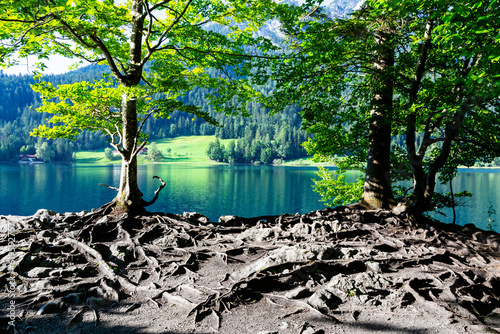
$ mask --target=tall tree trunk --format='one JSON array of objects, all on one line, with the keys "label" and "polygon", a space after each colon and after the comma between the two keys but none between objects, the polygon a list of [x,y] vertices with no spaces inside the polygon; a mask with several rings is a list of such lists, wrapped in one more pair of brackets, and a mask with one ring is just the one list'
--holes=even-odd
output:
[{"label": "tall tree trunk", "polygon": [[[413,175],[413,201],[411,210],[418,215],[424,212],[431,203],[431,199],[434,192],[435,180],[428,182],[429,174],[424,171],[423,160],[428,146],[430,133],[429,131],[424,133],[424,139],[419,149],[417,149],[415,140],[416,138],[416,123],[417,119],[415,111],[411,111],[407,117],[406,132],[406,145],[408,153],[408,157]],[[428,52],[432,44],[431,37],[432,30],[434,25],[432,20],[428,20],[424,36],[424,41],[419,58],[416,64],[415,73],[411,88],[409,99],[408,109],[410,109],[417,100],[417,97],[424,74],[426,70],[426,66],[428,58]]]},{"label": "tall tree trunk", "polygon": [[[121,106],[122,122],[122,151],[121,149],[122,161],[120,183],[118,193],[115,199],[115,206],[117,211],[125,211],[141,209],[147,204],[143,199],[143,195],[138,186],[137,181],[137,156],[138,152],[137,148],[138,136],[137,104],[136,98],[129,96],[126,91],[122,96]],[[126,87],[133,87],[139,85],[142,77],[142,65],[140,65],[142,54],[142,35],[144,23],[144,18],[140,17],[143,11],[143,2],[139,0],[134,0],[132,6],[132,15],[133,19],[130,38],[130,52],[128,68],[126,74],[121,81],[121,84]]]},{"label": "tall tree trunk", "polygon": [[115,199],[117,211],[127,211],[136,208],[142,208],[144,205],[143,195],[138,186],[137,181],[137,165],[136,142],[138,134],[137,121],[136,100],[131,98],[125,93],[122,97],[122,120],[123,124],[122,135],[122,160],[120,182],[118,193]]},{"label": "tall tree trunk", "polygon": [[391,67],[394,66],[394,51],[389,42],[389,37],[382,33],[375,39],[379,47],[378,56],[374,65],[374,86],[377,87],[372,98],[372,110],[370,111],[369,140],[368,156],[364,189],[361,204],[370,209],[383,208],[390,208],[394,203],[390,177],[390,155],[391,133],[392,127],[391,120],[393,105],[393,79],[391,73]]}]

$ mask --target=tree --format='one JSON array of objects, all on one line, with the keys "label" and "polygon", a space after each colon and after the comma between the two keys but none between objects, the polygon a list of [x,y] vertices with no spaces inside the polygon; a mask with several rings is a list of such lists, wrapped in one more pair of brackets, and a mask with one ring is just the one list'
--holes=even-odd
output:
[{"label": "tree", "polygon": [[206,153],[209,158],[209,159],[214,160],[220,162],[224,161],[224,155],[225,149],[224,145],[221,145],[219,138],[216,138],[214,142],[209,142],[208,146],[206,150]]},{"label": "tree", "polygon": [[234,140],[230,140],[227,144],[224,151],[224,160],[229,163],[232,164],[234,164],[235,154],[235,149],[236,145]]},{"label": "tree", "polygon": [[[500,125],[498,113],[500,86],[500,53],[497,33],[500,16],[499,3],[494,1],[466,0],[450,2],[438,0],[420,2],[412,1],[373,0],[365,2],[362,8],[345,18],[333,18],[319,10],[312,14],[298,26],[286,26],[296,56],[288,61],[274,64],[274,70],[279,72],[278,92],[265,103],[279,110],[286,103],[297,103],[302,107],[303,127],[315,136],[306,142],[306,148],[319,160],[328,160],[337,154],[343,157],[337,160],[341,170],[356,168],[366,171],[363,193],[358,195],[364,207],[385,208],[394,206],[392,182],[409,176],[413,181],[413,192],[407,200],[413,212],[418,215],[433,208],[434,189],[437,175],[448,169],[455,172],[458,165],[472,165],[476,159],[492,159],[499,151]],[[402,135],[406,137],[404,147],[391,147],[391,136]],[[324,180],[334,185],[343,180],[336,180],[323,171]],[[335,197],[341,193],[325,191],[325,183],[320,183],[323,191]],[[448,182],[454,172],[446,172],[447,177],[441,182]]]},{"label": "tree", "polygon": [[46,162],[50,162],[54,160],[55,154],[54,150],[53,149],[46,141],[42,142],[43,141],[38,141],[35,147],[36,149],[36,156],[37,158]]},{"label": "tree", "polygon": [[267,147],[262,149],[260,155],[260,161],[261,163],[266,165],[271,163],[272,157],[272,152],[271,148]]},{"label": "tree", "polygon": [[74,148],[74,144],[73,142],[69,142],[62,139],[58,139],[54,141],[53,146],[55,146],[55,161],[64,161],[68,162],[72,160],[73,156]]},{"label": "tree", "polygon": [[154,162],[160,162],[163,157],[162,153],[161,152],[157,147],[156,143],[151,143],[148,148],[148,152],[147,155],[150,160]]},{"label": "tree", "polygon": [[361,197],[361,204],[368,208],[388,208],[395,204],[390,181],[390,148],[393,112],[393,71],[396,42],[397,41],[393,18],[389,14],[367,10],[372,3],[368,1],[363,10],[346,19],[333,19],[317,10],[299,25],[286,26],[290,41],[290,48],[296,51],[296,56],[288,61],[274,64],[274,70],[279,73],[277,94],[267,100],[266,104],[277,110],[284,108],[283,104],[298,103],[302,108],[301,113],[304,128],[315,136],[306,143],[306,148],[317,160],[326,159],[335,154],[348,155],[343,164],[346,168],[357,168],[365,170],[364,188]]},{"label": "tree", "polygon": [[[185,0],[128,0],[124,1],[76,0],[30,0],[19,2],[0,0],[0,37],[2,44],[0,59],[4,65],[12,64],[11,54],[17,51],[21,57],[35,53],[42,59],[55,54],[107,65],[112,75],[95,82],[83,82],[55,87],[45,82],[40,82],[32,87],[43,96],[43,105],[38,111],[55,114],[50,120],[52,126],[40,126],[32,134],[48,138],[75,138],[84,128],[105,133],[111,138],[111,144],[119,153],[122,159],[121,177],[117,195],[111,204],[118,211],[140,209],[153,203],[158,196],[158,191],[152,201],[145,201],[137,183],[137,155],[147,142],[141,128],[149,117],[166,118],[175,110],[185,111],[213,123],[214,119],[197,106],[184,104],[177,98],[192,87],[212,88],[214,93],[208,97],[217,110],[231,110],[235,113],[243,111],[234,104],[240,99],[250,99],[254,93],[248,84],[238,78],[247,74],[253,58],[259,56],[258,52],[251,53],[244,50],[271,50],[275,48],[271,42],[261,37],[253,38],[253,31],[277,14],[291,15],[300,13],[300,8],[276,3],[270,0],[231,0],[227,1]],[[215,69],[220,75],[216,78],[207,75],[206,68]],[[228,65],[233,69],[233,80],[226,75]]]},{"label": "tree", "polygon": [[104,153],[106,159],[112,161],[114,157],[114,155],[112,149],[108,148],[105,148]]},{"label": "tree", "polygon": [[[405,90],[400,89],[401,99],[400,108],[406,110],[402,133],[406,133],[406,147],[414,184],[411,202],[413,211],[417,214],[433,209],[433,201],[436,178],[440,174],[439,178],[442,183],[451,182],[459,165],[471,166],[478,160],[492,161],[496,155],[500,155],[500,122],[498,116],[500,85],[500,44],[498,38],[498,23],[500,19],[500,3],[493,1],[470,0],[451,4],[437,1],[411,8],[410,17],[421,22],[419,27],[409,25],[406,29],[410,32],[418,31],[420,38],[419,43],[412,43],[406,58],[401,63],[401,79],[410,83]],[[415,138],[418,133],[423,133],[422,142],[417,147]],[[413,66],[406,68],[410,62]]]}]

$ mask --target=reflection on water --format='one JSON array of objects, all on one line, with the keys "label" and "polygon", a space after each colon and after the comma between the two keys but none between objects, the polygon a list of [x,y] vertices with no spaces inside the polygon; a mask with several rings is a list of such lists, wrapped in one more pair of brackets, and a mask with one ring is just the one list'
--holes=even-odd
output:
[{"label": "reflection on water", "polygon": [[[489,229],[488,223],[491,219],[491,227],[496,231],[500,232],[499,222],[497,220],[497,214],[500,214],[500,187],[500,170],[493,169],[483,170],[462,169],[457,175],[453,182],[453,188],[454,192],[458,192],[466,190],[473,194],[472,198],[468,198],[464,207],[458,207],[456,211],[457,213],[457,223],[461,225],[472,223],[478,227],[486,230]],[[444,222],[449,223],[453,222],[453,214],[451,209],[443,210],[447,216],[433,215],[436,218]],[[445,193],[450,191],[448,185],[437,185],[436,190]],[[488,213],[490,207],[498,212],[491,214]]]},{"label": "reflection on water", "polygon": [[[312,179],[316,177],[316,168],[229,166],[211,166],[201,167],[186,165],[155,165],[139,165],[138,182],[146,200],[151,198],[159,183],[153,176],[158,175],[165,181],[166,185],[155,205],[149,208],[150,211],[168,212],[181,214],[185,211],[194,211],[206,214],[212,221],[217,221],[219,216],[232,214],[246,217],[299,212],[303,213],[324,208],[319,199],[319,195],[312,191]],[[96,208],[113,199],[115,191],[97,184],[102,183],[112,186],[118,186],[120,171],[120,166],[82,166],[49,164],[27,165],[0,165],[0,215],[31,215],[41,208],[45,208],[60,212],[76,212]],[[459,172],[453,184],[455,192],[467,190],[474,194],[466,206],[457,208],[457,224],[473,223],[480,228],[488,229],[488,217],[492,222],[492,226],[496,231],[500,231],[495,214],[489,216],[488,211],[490,207],[495,209],[500,207],[500,198],[499,194],[500,174],[496,169],[483,172],[466,170]],[[452,210],[446,210],[448,217],[434,216],[442,221],[452,222]],[[438,185],[437,190],[444,192],[449,192],[448,186]]]},{"label": "reflection on water", "polygon": [[[156,165],[139,165],[138,178],[139,186],[146,199],[151,199],[160,182],[152,177],[158,175],[167,183],[155,205],[150,207],[150,211],[181,213],[185,211],[196,211],[205,214],[212,220],[217,220],[220,215],[231,214],[245,216],[273,215],[285,213],[307,212],[323,208],[318,195],[311,190],[312,178],[316,177],[314,168],[300,168],[236,166],[215,166],[199,167],[187,165]],[[112,186],[118,186],[120,166],[85,166],[42,164],[40,165],[0,165],[0,214],[30,215],[40,208],[45,208],[60,212],[89,210],[97,207],[113,199],[115,191],[97,184],[102,183]]]}]

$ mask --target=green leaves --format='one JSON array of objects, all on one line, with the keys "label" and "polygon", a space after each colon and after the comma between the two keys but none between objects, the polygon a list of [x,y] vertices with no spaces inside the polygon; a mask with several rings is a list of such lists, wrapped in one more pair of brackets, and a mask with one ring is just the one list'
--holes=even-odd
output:
[{"label": "green leaves", "polygon": [[102,80],[94,83],[83,82],[55,87],[52,84],[41,81],[31,87],[34,91],[40,93],[42,97],[43,105],[36,110],[38,111],[55,115],[48,122],[55,125],[50,128],[42,124],[38,129],[33,130],[32,135],[48,138],[61,138],[74,139],[83,129],[89,129],[94,131],[99,130],[107,134],[106,129],[115,133],[115,125],[119,124],[120,116],[119,109],[120,107],[122,90],[112,87],[112,82]]},{"label": "green leaves", "polygon": [[351,204],[359,201],[363,193],[364,178],[358,174],[357,179],[353,174],[348,178],[345,170],[337,170],[334,172],[324,167],[319,167],[319,172],[316,174],[321,178],[318,180],[313,180],[314,184],[313,189],[320,194],[322,203],[323,201],[326,206],[334,207],[334,206]]},{"label": "green leaves", "polygon": [[[454,177],[457,166],[474,164],[475,159],[492,159],[494,152],[500,155],[500,118],[498,114],[500,87],[500,51],[498,29],[500,18],[500,5],[498,0],[467,0],[450,3],[439,0],[419,1],[372,0],[364,2],[364,8],[346,19],[332,18],[320,13],[294,26],[288,25],[288,42],[294,53],[287,61],[272,65],[277,74],[278,93],[265,101],[276,110],[286,103],[297,103],[302,109],[303,127],[314,136],[304,145],[316,160],[328,160],[334,155],[346,156],[339,169],[362,168],[367,158],[368,125],[381,84],[390,80],[394,93],[391,97],[386,97],[387,112],[384,121],[392,124],[392,135],[403,134],[408,138],[415,138],[414,143],[406,142],[409,146],[394,148],[391,175],[399,180],[413,176],[416,182],[423,182],[422,189],[430,182],[429,189],[433,189],[433,182],[437,174],[445,182]],[[337,198],[337,192],[347,191],[341,177],[339,182],[332,174],[320,171],[323,180],[316,183],[316,189],[325,198]],[[394,63],[387,68],[373,62],[383,50],[395,50]],[[386,38],[384,43],[378,43],[382,38]],[[413,195],[420,196],[417,189]]]},{"label": "green leaves", "polygon": [[[120,142],[133,142],[133,138],[120,138],[128,102],[132,101],[138,128],[147,117],[168,117],[175,110],[188,112],[215,125],[215,119],[199,106],[182,104],[180,97],[195,86],[212,90],[208,97],[216,110],[232,114],[246,114],[245,102],[255,100],[261,96],[246,80],[257,59],[265,60],[265,53],[277,50],[275,44],[261,36],[257,37],[252,34],[267,21],[279,15],[292,17],[301,11],[294,6],[277,3],[271,0],[189,1],[130,0],[124,1],[76,0],[49,2],[30,0],[19,2],[0,0],[0,38],[5,42],[0,50],[2,65],[10,65],[8,55],[16,51],[22,56],[35,54],[44,59],[55,53],[93,63],[108,64],[112,77],[94,83],[84,82],[56,87],[41,81],[32,87],[43,96],[43,106],[37,110],[53,115],[49,122],[50,126],[42,126],[31,133],[49,138],[61,137],[71,139],[85,129],[104,132]],[[220,76],[212,78],[204,71],[208,68],[219,70]],[[146,73],[146,64],[150,64]]]}]

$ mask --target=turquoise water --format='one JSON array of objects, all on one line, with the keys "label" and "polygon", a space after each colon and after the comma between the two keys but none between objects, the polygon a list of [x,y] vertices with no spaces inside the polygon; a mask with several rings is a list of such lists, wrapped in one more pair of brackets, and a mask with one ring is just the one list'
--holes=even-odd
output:
[{"label": "turquoise water", "polygon": [[[454,193],[466,190],[472,193],[472,197],[466,199],[465,205],[456,208],[457,218],[456,223],[462,225],[469,223],[473,223],[478,227],[487,230],[491,228],[487,223],[491,221],[491,227],[494,231],[500,232],[499,220],[500,216],[500,169],[460,169],[458,175],[453,181],[453,189]],[[444,210],[447,216],[435,215],[432,216],[444,222],[449,223],[453,222],[453,216],[451,208]],[[436,190],[447,194],[450,190],[448,185],[437,185]],[[494,213],[488,213],[489,209],[493,209]]]},{"label": "turquoise water", "polygon": [[[203,213],[213,221],[217,221],[219,216],[231,214],[246,217],[265,215],[277,215],[287,213],[303,213],[324,208],[317,194],[312,191],[312,179],[316,177],[316,168],[295,167],[245,166],[223,166],[159,165],[141,165],[138,172],[139,184],[146,200],[151,198],[159,183],[153,176],[158,175],[167,183],[156,204],[147,210],[182,214],[186,211]],[[76,212],[96,208],[114,199],[115,191],[97,184],[102,183],[112,186],[118,185],[120,170],[119,166],[83,166],[50,164],[30,165],[0,165],[0,215],[33,215],[40,207],[60,212]],[[498,170],[467,170],[459,172],[453,184],[455,191],[468,190],[474,194],[466,206],[457,208],[457,223],[462,225],[472,223],[481,228],[488,229],[488,217],[492,222],[493,229],[500,232],[495,214],[489,216],[488,211],[490,207],[500,212],[500,174]],[[447,210],[448,217],[434,216],[445,222],[452,222],[451,210]],[[448,188],[444,186],[437,186],[440,191],[449,192]]]},{"label": "turquoise water", "polygon": [[[201,167],[186,165],[139,165],[138,178],[139,186],[146,200],[151,199],[160,182],[152,177],[157,175],[167,183],[158,200],[149,210],[182,214],[185,210],[203,213],[211,219],[217,221],[219,216],[232,214],[246,217],[300,212],[304,213],[325,207],[319,202],[319,196],[313,192],[311,187],[316,168],[273,167],[265,166],[211,166]],[[99,207],[114,198],[115,191],[97,184],[102,183],[112,186],[117,186],[119,180],[120,170],[119,166],[84,166],[45,164],[38,165],[0,165],[0,214],[31,215],[41,207],[59,212],[75,212]]]}]

